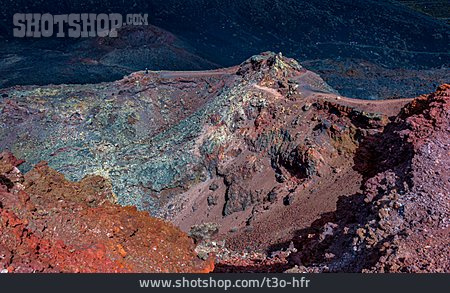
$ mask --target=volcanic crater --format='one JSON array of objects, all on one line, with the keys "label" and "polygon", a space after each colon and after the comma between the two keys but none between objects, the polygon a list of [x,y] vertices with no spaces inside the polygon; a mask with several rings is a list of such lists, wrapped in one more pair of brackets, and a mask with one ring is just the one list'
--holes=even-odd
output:
[{"label": "volcanic crater", "polygon": [[449,272],[449,133],[450,85],[440,85],[435,92],[417,98],[376,101],[348,98],[339,94],[318,75],[304,68],[295,60],[268,51],[250,58],[238,66],[208,71],[138,71],[114,82],[80,85],[18,86],[0,90],[0,149],[9,150],[1,154],[0,201],[0,254],[3,267],[10,272],[84,271],[274,272]]}]

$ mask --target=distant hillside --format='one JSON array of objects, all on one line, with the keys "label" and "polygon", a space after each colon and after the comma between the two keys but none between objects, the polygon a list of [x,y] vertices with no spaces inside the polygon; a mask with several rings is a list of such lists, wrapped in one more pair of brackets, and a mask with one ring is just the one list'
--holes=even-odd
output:
[{"label": "distant hillside", "polygon": [[450,24],[450,4],[448,0],[395,0],[410,7],[416,10],[436,18],[445,21]]},{"label": "distant hillside", "polygon": [[8,23],[14,13],[26,11],[59,13],[92,12],[148,13],[151,23],[175,34],[186,41],[205,57],[211,61],[223,65],[232,65],[241,62],[253,54],[268,50],[281,51],[300,60],[330,58],[359,58],[390,66],[439,66],[448,55],[449,27],[414,11],[402,5],[396,5],[387,0],[376,1],[370,0],[359,1],[347,0],[310,0],[306,1],[292,0],[237,0],[227,1],[217,0],[201,0],[179,1],[174,0],[98,1],[36,1],[32,3],[25,0],[4,1],[3,17]]}]

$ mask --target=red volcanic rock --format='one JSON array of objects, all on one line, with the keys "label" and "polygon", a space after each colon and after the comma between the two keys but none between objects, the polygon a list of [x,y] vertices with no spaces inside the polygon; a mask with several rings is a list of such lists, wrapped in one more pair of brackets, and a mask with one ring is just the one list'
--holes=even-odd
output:
[{"label": "red volcanic rock", "polygon": [[405,119],[410,129],[408,132],[408,139],[417,147],[425,142],[426,139],[432,137],[438,130],[448,131],[448,119],[450,108],[450,84],[444,84],[439,87],[436,92],[429,95],[424,95],[414,100],[405,107],[400,115],[400,119]]},{"label": "red volcanic rock", "polygon": [[[450,85],[442,85],[432,94],[422,96],[412,101],[404,107],[391,123],[387,124],[380,134],[365,139],[356,155],[364,155],[363,159],[369,161],[370,168],[355,166],[365,176],[360,194],[339,198],[336,211],[316,220],[311,227],[300,232],[294,240],[299,251],[290,256],[291,262],[309,271],[313,268],[335,271],[392,272],[448,272],[450,268],[450,229],[448,225],[450,196],[449,165],[450,139],[449,135],[450,121]],[[332,229],[326,229],[330,222],[334,222]],[[333,255],[332,259],[326,256]]]},{"label": "red volcanic rock", "polygon": [[133,207],[121,207],[111,202],[114,198],[111,188],[106,180],[98,176],[85,177],[81,182],[69,182],[60,174],[48,167],[46,163],[41,163],[25,175],[21,174],[17,167],[21,162],[10,153],[4,151],[0,156],[0,257],[0,267],[11,272],[210,272],[213,268],[212,260],[202,261],[196,255],[192,239],[172,225],[151,217],[145,212],[139,212]]}]

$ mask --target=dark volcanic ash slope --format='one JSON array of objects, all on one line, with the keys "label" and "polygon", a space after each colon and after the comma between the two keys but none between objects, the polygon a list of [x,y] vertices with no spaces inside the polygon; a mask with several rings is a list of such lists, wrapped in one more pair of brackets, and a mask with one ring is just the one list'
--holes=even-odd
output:
[{"label": "dark volcanic ash slope", "polygon": [[22,12],[24,6],[30,11],[56,13],[95,12],[105,13],[112,12],[125,14],[130,13],[148,13],[150,23],[169,31],[186,41],[204,57],[213,62],[225,66],[232,66],[258,52],[269,50],[281,51],[300,60],[317,59],[356,58],[390,66],[440,66],[448,62],[448,44],[449,40],[448,25],[391,1],[385,0],[368,0],[364,1],[342,0],[231,0],[225,6],[223,0],[191,0],[182,2],[175,0],[156,0],[148,1],[136,0],[124,2],[111,0],[107,1],[87,1],[56,2],[43,0],[31,2],[23,0],[19,1],[6,1],[4,10],[0,14],[4,22],[6,32],[12,32],[12,14]]},{"label": "dark volcanic ash slope", "polygon": [[399,2],[411,8],[421,12],[427,15],[433,16],[434,18],[439,19],[446,22],[450,24],[450,8],[446,0],[429,1],[407,0],[396,0]]},{"label": "dark volcanic ash slope", "polygon": [[118,38],[59,39],[19,39],[1,40],[0,45],[0,87],[6,87],[16,85],[31,85],[96,83],[102,81],[111,81],[120,79],[133,72],[147,68],[158,69],[185,70],[196,70],[216,68],[216,65],[196,55],[194,50],[187,44],[169,32],[151,25],[146,26],[126,27],[118,30]]}]

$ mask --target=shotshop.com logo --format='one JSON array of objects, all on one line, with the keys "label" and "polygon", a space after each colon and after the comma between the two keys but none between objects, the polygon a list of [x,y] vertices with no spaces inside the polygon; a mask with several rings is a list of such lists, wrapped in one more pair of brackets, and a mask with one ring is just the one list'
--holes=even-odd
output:
[{"label": "shotshop.com logo", "polygon": [[87,13],[75,14],[66,14],[54,15],[47,13],[43,14],[37,13],[16,13],[13,17],[13,36],[22,38],[58,37],[84,38],[89,37],[117,37],[117,30],[125,25],[148,25],[148,14],[128,14],[124,16],[118,13],[102,14]]}]

